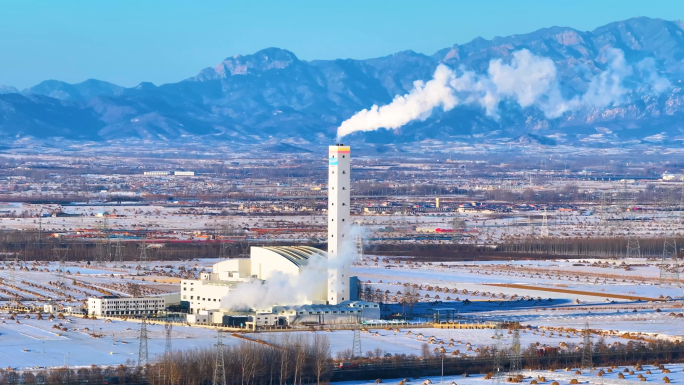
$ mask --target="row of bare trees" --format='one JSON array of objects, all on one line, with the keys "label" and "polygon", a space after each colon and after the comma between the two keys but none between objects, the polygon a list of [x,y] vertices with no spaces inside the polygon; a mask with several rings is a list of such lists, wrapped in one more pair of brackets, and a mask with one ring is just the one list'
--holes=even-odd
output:
[{"label": "row of bare trees", "polygon": [[[296,385],[327,382],[330,374],[330,344],[327,336],[318,334],[310,336],[293,335],[286,333],[273,344],[258,342],[244,342],[230,346],[223,346],[223,364],[227,385],[280,385],[289,384]],[[173,352],[148,369],[148,377],[151,385],[197,385],[213,383],[217,364],[217,348],[208,348]]]},{"label": "row of bare trees", "polygon": [[26,384],[28,385],[95,384],[115,383],[122,384],[177,385],[202,385],[215,383],[215,374],[225,375],[226,385],[285,385],[320,384],[329,382],[331,368],[330,345],[327,336],[318,334],[310,336],[284,334],[274,345],[260,341],[243,341],[236,345],[221,345],[224,370],[216,373],[218,352],[216,347],[176,351],[166,355],[157,362],[144,368],[137,367],[131,363],[107,368],[93,367],[76,369],[61,368],[36,372],[0,371],[0,385]]}]

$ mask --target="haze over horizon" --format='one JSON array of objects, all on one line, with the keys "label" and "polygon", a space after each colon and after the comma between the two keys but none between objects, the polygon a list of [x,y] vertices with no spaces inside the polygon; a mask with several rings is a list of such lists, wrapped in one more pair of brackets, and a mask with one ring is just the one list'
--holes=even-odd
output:
[{"label": "haze over horizon", "polygon": [[157,1],[131,5],[104,3],[54,3],[39,1],[5,5],[0,20],[0,42],[5,60],[0,61],[0,84],[23,89],[51,79],[74,83],[93,78],[129,87],[145,82],[164,84],[196,75],[200,69],[219,63],[228,56],[250,54],[267,47],[279,47],[291,51],[304,60],[348,58],[365,59],[411,50],[429,55],[454,44],[463,44],[477,37],[488,38],[526,33],[542,28],[561,26],[586,31],[611,22],[642,16],[671,20],[684,19],[684,4],[672,1],[648,3],[638,1],[602,2],[579,1],[561,6],[541,1],[526,2],[524,7],[504,0],[473,4],[437,1],[426,4],[394,4],[390,9],[379,3],[346,2],[342,5],[315,2],[285,3],[270,1],[246,4],[210,2],[191,6],[173,1],[161,4]]}]

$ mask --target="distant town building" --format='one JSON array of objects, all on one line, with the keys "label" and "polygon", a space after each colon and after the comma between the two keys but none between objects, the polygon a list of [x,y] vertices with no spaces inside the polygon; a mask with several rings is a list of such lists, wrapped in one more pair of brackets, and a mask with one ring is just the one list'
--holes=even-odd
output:
[{"label": "distant town building", "polygon": [[681,180],[682,179],[682,175],[681,174],[677,174],[669,173],[665,172],[662,176],[662,180],[665,181]]},{"label": "distant town building", "polygon": [[167,176],[171,175],[178,176],[194,176],[196,172],[192,171],[145,171],[144,174],[146,176]]},{"label": "distant town building", "polygon": [[144,174],[146,176],[165,176],[170,175],[170,172],[168,171],[145,171]]}]

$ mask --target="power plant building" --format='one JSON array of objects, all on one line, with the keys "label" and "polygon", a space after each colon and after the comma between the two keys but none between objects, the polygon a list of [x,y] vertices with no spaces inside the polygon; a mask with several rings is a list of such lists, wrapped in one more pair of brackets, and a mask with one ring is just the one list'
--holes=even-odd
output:
[{"label": "power plant building", "polygon": [[250,258],[228,259],[214,264],[210,273],[202,273],[199,279],[181,280],[181,300],[189,310],[188,322],[215,323],[235,313],[235,309],[225,309],[221,302],[232,295],[242,295],[234,292],[243,284],[266,284],[273,280],[288,280],[306,286],[305,297],[298,291],[292,294],[291,303],[266,304],[264,309],[251,309],[251,324],[258,326],[279,326],[301,323],[354,323],[364,319],[380,319],[379,304],[357,301],[358,277],[351,277],[350,266],[353,254],[357,253],[351,233],[350,206],[350,147],[339,144],[329,147],[328,156],[329,173],[328,200],[328,252],[306,246],[250,247]]}]

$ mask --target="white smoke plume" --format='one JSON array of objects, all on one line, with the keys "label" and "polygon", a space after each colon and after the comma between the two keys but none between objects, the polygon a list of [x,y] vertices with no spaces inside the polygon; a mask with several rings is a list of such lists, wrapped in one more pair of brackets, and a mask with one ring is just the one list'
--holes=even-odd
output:
[{"label": "white smoke plume", "polygon": [[257,280],[238,284],[236,289],[232,291],[225,297],[221,299],[221,308],[231,310],[266,309],[275,305],[301,304],[309,302],[322,293],[327,294],[327,286],[328,268],[333,268],[352,265],[353,261],[359,258],[354,242],[357,235],[362,235],[366,232],[362,227],[352,226],[350,230],[350,236],[345,239],[349,240],[343,244],[337,259],[332,261],[322,258],[313,258],[308,261],[308,265],[303,268],[301,273],[297,276],[281,273],[275,274],[265,281]]},{"label": "white smoke plume", "polygon": [[[608,64],[607,69],[591,78],[584,94],[568,99],[563,97],[555,64],[550,58],[540,57],[525,49],[514,52],[509,64],[500,59],[491,60],[486,74],[482,75],[460,68],[457,72],[442,64],[438,66],[432,79],[425,83],[421,81],[414,82],[414,89],[408,94],[396,97],[390,104],[380,107],[376,105],[358,112],[339,126],[337,133],[338,138],[360,131],[373,131],[380,128],[395,129],[415,120],[426,120],[436,107],[448,111],[459,105],[475,105],[484,109],[489,116],[498,119],[498,104],[504,100],[513,100],[523,108],[533,106],[542,111],[548,119],[558,118],[566,112],[585,107],[596,107],[601,108],[620,103],[627,91],[623,84],[625,78],[633,73],[633,68],[627,64],[623,52],[617,49],[609,49],[606,53]],[[668,80],[658,74],[653,59],[644,59],[635,66],[644,74],[644,84],[655,94],[660,94],[671,86]]]}]

